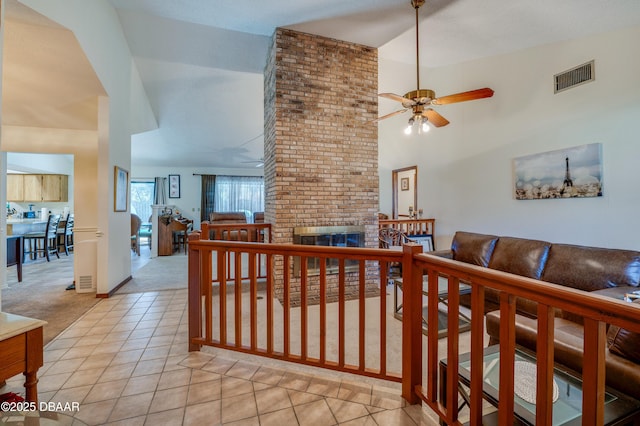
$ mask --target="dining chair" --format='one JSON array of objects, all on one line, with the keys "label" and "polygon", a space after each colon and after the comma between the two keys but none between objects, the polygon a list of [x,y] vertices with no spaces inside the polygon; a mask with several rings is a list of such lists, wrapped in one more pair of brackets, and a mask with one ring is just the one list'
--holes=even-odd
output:
[{"label": "dining chair", "polygon": [[49,214],[47,222],[44,232],[35,232],[24,234],[25,241],[29,241],[29,251],[25,250],[25,256],[30,253],[30,259],[35,260],[41,252],[49,263],[51,254],[55,254],[57,258],[59,258],[57,238],[58,225],[60,221],[61,215],[57,214]]},{"label": "dining chair", "polygon": [[[397,229],[388,227],[379,229],[379,248],[390,249],[393,247],[400,247],[404,244],[412,242],[417,242],[410,238],[403,232]],[[388,272],[388,280],[392,280],[395,278],[402,276],[402,262],[390,262]]]},{"label": "dining chair", "polygon": [[73,237],[74,215],[68,212],[66,219],[60,221],[60,224],[57,230],[57,242],[59,251],[63,250],[66,255],[69,256],[69,251],[73,251]]},{"label": "dining chair", "polygon": [[175,220],[184,226],[180,229],[174,230],[173,233],[173,239],[174,249],[177,249],[178,252],[180,252],[181,248],[184,248],[184,253],[187,254],[188,235],[192,230],[193,224],[193,220],[184,219],[182,220]]},{"label": "dining chair", "polygon": [[152,217],[149,217],[148,222],[146,222],[142,223],[140,229],[139,234],[141,241],[141,245],[143,239],[144,239],[151,250],[152,246]]},{"label": "dining chair", "polygon": [[141,221],[140,217],[135,214],[131,214],[131,248],[133,252],[140,256],[140,233]]}]

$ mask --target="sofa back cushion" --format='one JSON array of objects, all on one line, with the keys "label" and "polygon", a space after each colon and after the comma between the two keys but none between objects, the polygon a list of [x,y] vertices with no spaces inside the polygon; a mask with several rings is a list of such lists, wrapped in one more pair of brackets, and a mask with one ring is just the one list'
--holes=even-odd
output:
[{"label": "sofa back cushion", "polygon": [[626,250],[601,248],[559,244],[553,244],[549,252],[547,263],[542,276],[542,280],[586,291],[593,291],[611,287],[624,286],[632,286],[637,287],[640,283],[640,252]]},{"label": "sofa back cushion", "polygon": [[496,244],[489,263],[490,268],[530,278],[539,279],[542,275],[548,256],[551,243],[543,241],[508,237],[500,237]]},{"label": "sofa back cushion", "polygon": [[454,260],[460,261],[471,264],[487,267],[488,266],[498,238],[497,236],[458,231],[454,236],[451,247]]},{"label": "sofa back cushion", "polygon": [[210,222],[213,224],[222,224],[247,223],[246,215],[242,212],[214,212],[210,214]]}]

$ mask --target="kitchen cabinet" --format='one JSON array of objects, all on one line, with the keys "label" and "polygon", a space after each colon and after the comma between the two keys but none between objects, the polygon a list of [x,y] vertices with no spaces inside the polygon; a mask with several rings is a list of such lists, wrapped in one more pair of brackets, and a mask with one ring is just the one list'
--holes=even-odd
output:
[{"label": "kitchen cabinet", "polygon": [[7,201],[20,201],[24,200],[24,178],[22,174],[7,174]]},{"label": "kitchen cabinet", "polygon": [[[40,202],[64,202],[68,201],[68,175],[46,174],[23,174],[21,175],[7,175],[8,179],[7,198],[8,201]],[[11,183],[16,186],[10,197],[10,180],[9,176],[20,176],[22,179],[22,197],[20,197],[20,192],[18,188],[20,177]]]},{"label": "kitchen cabinet", "polygon": [[58,202],[68,201],[68,176],[64,175],[42,175],[42,182],[41,186],[42,190],[42,201],[60,201]]}]

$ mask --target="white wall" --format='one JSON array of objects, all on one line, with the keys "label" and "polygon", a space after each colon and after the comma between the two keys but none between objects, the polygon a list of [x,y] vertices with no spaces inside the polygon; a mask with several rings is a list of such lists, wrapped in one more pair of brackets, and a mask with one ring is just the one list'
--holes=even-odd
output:
[{"label": "white wall", "polygon": [[133,167],[131,173],[132,179],[149,179],[157,177],[163,177],[168,178],[169,174],[176,174],[180,175],[181,189],[181,197],[177,199],[173,198],[168,198],[166,203],[175,205],[180,211],[183,216],[194,220],[194,229],[199,229],[200,221],[201,191],[201,174],[225,175],[240,176],[263,176],[263,168],[232,169],[210,168],[190,168],[178,167],[174,168],[156,167],[140,167]]},{"label": "white wall", "polygon": [[[407,137],[401,133],[408,117],[404,115],[380,123],[381,211],[390,209],[390,170],[418,163],[419,205],[425,209],[425,217],[435,216],[439,249],[448,246],[452,235],[459,230],[541,239],[557,242],[640,250],[640,242],[634,230],[640,203],[640,194],[635,188],[640,179],[637,161],[640,156],[637,125],[640,114],[640,57],[637,53],[640,27],[531,49],[515,53],[427,71],[428,76],[422,88],[434,88],[439,96],[488,86],[495,90],[494,98],[438,107],[438,111],[452,122],[449,126],[433,130],[426,135]],[[520,156],[591,143],[601,143],[603,147],[604,177],[603,196],[597,198],[518,201],[513,198],[512,159]],[[553,75],[586,62],[595,58],[595,81],[558,94],[553,94]],[[380,90],[404,94],[394,86],[394,82],[407,80],[411,67],[380,61]],[[381,104],[381,115],[388,106]]]},{"label": "white wall", "polygon": [[97,204],[96,212],[97,228],[94,236],[98,238],[97,265],[97,292],[103,294],[108,293],[131,275],[130,242],[130,212],[113,212],[114,165],[130,170],[130,154],[131,132],[147,130],[156,122],[132,58],[116,12],[107,0],[94,0],[89,2],[81,0],[68,0],[61,2],[51,2],[47,0],[21,0],[21,2],[62,25],[73,32],[106,91],[108,97],[99,97],[97,163],[97,178],[94,193]]}]

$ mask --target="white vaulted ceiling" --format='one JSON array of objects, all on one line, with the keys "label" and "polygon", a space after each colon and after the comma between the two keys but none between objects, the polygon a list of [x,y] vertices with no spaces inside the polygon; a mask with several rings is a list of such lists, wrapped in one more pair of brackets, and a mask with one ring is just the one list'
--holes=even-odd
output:
[{"label": "white vaulted ceiling", "polygon": [[[263,71],[271,36],[277,26],[381,48],[383,59],[415,65],[415,28],[414,13],[409,0],[370,0],[357,2],[340,0],[108,0],[116,9],[159,126],[156,130],[134,136],[132,143],[132,165],[212,167],[255,167],[250,161],[262,158],[263,140]],[[640,2],[636,0],[482,0],[428,0],[420,11],[421,21],[420,35],[421,64],[426,67],[436,67],[509,52],[625,27],[640,25]],[[6,73],[7,65],[5,61],[5,93],[18,108],[13,109],[3,101],[3,123],[7,113],[18,122],[35,118],[37,107],[30,110],[25,105],[33,105],[34,98],[20,99],[20,73]],[[82,110],[82,90],[102,90],[95,77],[78,77],[79,87],[65,88],[68,115]],[[53,110],[62,106],[49,104],[47,115],[54,121],[60,117]],[[7,20],[11,20],[24,6],[7,8]],[[7,86],[16,84],[16,93],[7,92]],[[11,49],[9,35],[5,43],[5,53]],[[91,125],[80,119],[76,125]]]}]

